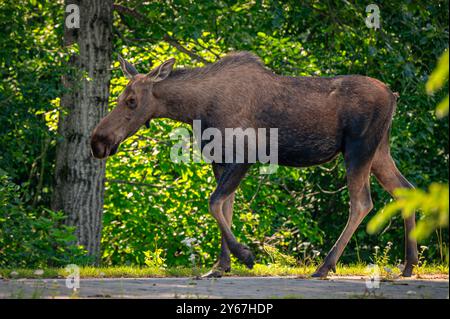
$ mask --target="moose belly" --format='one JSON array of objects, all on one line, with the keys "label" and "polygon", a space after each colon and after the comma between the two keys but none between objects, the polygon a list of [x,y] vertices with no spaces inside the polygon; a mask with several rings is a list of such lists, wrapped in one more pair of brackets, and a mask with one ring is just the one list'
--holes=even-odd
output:
[{"label": "moose belly", "polygon": [[328,162],[334,159],[339,153],[341,149],[340,141],[337,137],[312,136],[307,137],[301,137],[285,139],[281,137],[279,140],[278,155],[278,161],[279,165],[299,167],[304,167],[316,165]]}]

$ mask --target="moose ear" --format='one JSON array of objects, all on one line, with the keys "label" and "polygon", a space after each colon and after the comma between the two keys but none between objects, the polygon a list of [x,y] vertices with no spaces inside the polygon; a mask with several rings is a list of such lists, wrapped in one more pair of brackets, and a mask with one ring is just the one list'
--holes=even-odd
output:
[{"label": "moose ear", "polygon": [[158,82],[163,80],[167,78],[171,72],[176,59],[172,58],[171,58],[149,72],[147,75],[151,80],[153,82]]},{"label": "moose ear", "polygon": [[134,66],[130,63],[125,60],[124,60],[122,56],[118,55],[119,60],[121,67],[122,70],[124,74],[128,79],[132,79],[138,72]]}]

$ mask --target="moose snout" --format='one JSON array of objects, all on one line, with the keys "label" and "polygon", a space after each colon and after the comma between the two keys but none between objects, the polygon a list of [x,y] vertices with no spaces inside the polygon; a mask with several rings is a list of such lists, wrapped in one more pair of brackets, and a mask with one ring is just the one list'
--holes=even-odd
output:
[{"label": "moose snout", "polygon": [[107,151],[107,145],[105,142],[105,138],[98,135],[93,135],[91,138],[91,149],[92,155],[96,158],[100,159],[104,158],[108,156]]},{"label": "moose snout", "polygon": [[91,138],[91,150],[92,154],[95,158],[102,159],[106,158],[106,157],[114,155],[117,151],[119,144],[120,143],[116,143],[109,137],[101,134],[95,133],[94,133]]}]

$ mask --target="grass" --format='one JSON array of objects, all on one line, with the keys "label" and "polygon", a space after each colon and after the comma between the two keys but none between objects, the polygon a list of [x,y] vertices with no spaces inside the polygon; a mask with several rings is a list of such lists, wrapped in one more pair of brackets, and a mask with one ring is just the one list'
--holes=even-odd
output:
[{"label": "grass", "polygon": [[[207,272],[209,268],[168,267],[170,268],[146,267],[120,266],[114,267],[100,267],[84,266],[80,268],[80,278],[122,278],[189,277],[195,277]],[[309,277],[314,271],[317,266],[308,266],[294,267],[275,265],[264,265],[258,264],[251,270],[250,270],[241,265],[233,265],[232,271],[225,276],[290,276]],[[68,274],[64,268],[47,268],[40,272],[35,269],[10,269],[0,268],[0,278],[65,278]],[[367,265],[363,264],[347,265],[342,265],[338,264],[336,276],[368,276]],[[420,276],[433,275],[449,275],[449,269],[448,265],[427,265],[420,268]],[[389,269],[394,274],[398,274],[401,272],[394,266],[390,266]],[[385,277],[383,270],[381,276]]]}]

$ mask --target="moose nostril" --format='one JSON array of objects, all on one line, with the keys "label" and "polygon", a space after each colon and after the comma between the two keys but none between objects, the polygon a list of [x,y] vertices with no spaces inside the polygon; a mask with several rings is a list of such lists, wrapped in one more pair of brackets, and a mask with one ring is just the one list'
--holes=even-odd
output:
[{"label": "moose nostril", "polygon": [[103,158],[108,154],[106,154],[108,146],[108,145],[112,144],[107,140],[109,140],[106,136],[98,134],[94,134],[91,138],[91,152],[94,157],[99,158]]},{"label": "moose nostril", "polygon": [[103,158],[105,155],[106,149],[106,145],[100,142],[93,140],[91,142],[91,152],[94,157],[99,158]]}]

